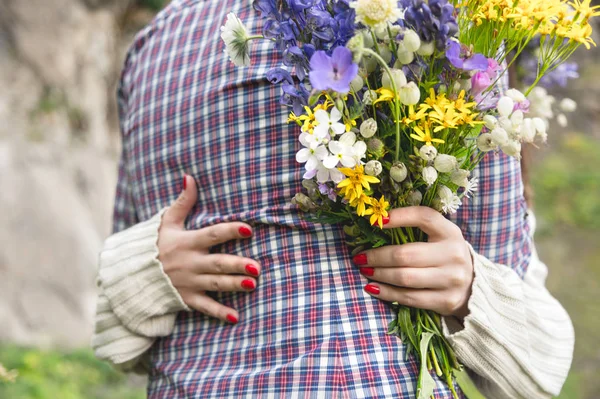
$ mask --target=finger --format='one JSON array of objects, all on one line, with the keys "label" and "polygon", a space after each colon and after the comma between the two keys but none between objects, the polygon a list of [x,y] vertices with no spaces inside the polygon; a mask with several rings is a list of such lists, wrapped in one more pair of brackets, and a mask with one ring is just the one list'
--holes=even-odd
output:
[{"label": "finger", "polygon": [[257,282],[254,278],[246,276],[220,275],[208,274],[201,275],[198,275],[191,278],[189,284],[185,286],[200,291],[229,292],[245,292],[252,291],[257,287]]},{"label": "finger", "polygon": [[385,229],[401,227],[418,227],[430,237],[446,237],[461,231],[456,225],[447,219],[440,213],[431,208],[422,206],[410,206],[412,207],[397,208],[389,211],[389,222],[383,226]]},{"label": "finger", "polygon": [[173,224],[183,226],[184,223],[187,216],[196,203],[197,201],[197,187],[194,179],[188,175],[184,175],[182,186],[183,188],[179,196],[171,205],[163,215],[163,224]]},{"label": "finger", "polygon": [[233,274],[243,274],[251,276],[259,276],[261,269],[259,264],[255,261],[251,259],[234,255],[226,254],[210,254],[206,255],[199,255],[196,261],[197,264],[193,270],[199,274],[216,274],[220,275]]},{"label": "finger", "polygon": [[399,287],[421,289],[435,289],[446,288],[450,283],[450,273],[445,268],[379,268],[361,267],[359,272],[371,280],[377,281],[386,284]]},{"label": "finger", "polygon": [[359,266],[386,267],[431,267],[443,265],[448,256],[442,244],[426,242],[418,242],[399,245],[393,245],[385,246],[365,251],[353,257],[353,262]]},{"label": "finger", "polygon": [[221,304],[204,293],[190,292],[185,292],[182,296],[186,304],[191,308],[199,312],[232,324],[236,324],[239,319],[239,313],[234,309]]},{"label": "finger", "polygon": [[209,248],[224,243],[231,240],[247,238],[252,236],[252,228],[247,224],[239,222],[229,222],[227,223],[220,223],[193,231],[190,231],[194,247]]},{"label": "finger", "polygon": [[432,310],[444,316],[453,315],[462,304],[461,299],[459,295],[450,291],[440,290],[418,289],[396,287],[380,283],[369,283],[363,289],[372,296],[385,301],[393,302],[397,302],[402,305],[421,309]]}]

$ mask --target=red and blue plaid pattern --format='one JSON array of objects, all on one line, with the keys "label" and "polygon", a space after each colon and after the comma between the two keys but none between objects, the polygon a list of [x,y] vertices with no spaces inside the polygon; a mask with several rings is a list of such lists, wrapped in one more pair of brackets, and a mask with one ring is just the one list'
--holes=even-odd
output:
[{"label": "red and blue plaid pattern", "polygon": [[[240,220],[254,225],[254,238],[228,243],[214,250],[251,257],[262,263],[263,272],[256,292],[214,294],[219,301],[240,311],[240,324],[230,326],[195,312],[180,314],[173,335],[159,340],[150,352],[152,365],[148,390],[149,398],[293,397],[348,398],[414,397],[418,367],[413,357],[406,358],[405,347],[398,338],[386,335],[387,323],[394,318],[389,306],[362,291],[366,281],[352,263],[339,226],[308,224],[289,200],[301,189],[303,169],[294,159],[299,148],[297,127],[286,124],[287,110],[278,103],[280,92],[264,78],[267,70],[282,63],[268,42],[252,43],[252,67],[235,68],[224,54],[219,30],[228,12],[236,12],[254,33],[259,20],[248,1],[179,0],[168,6],[137,38],[128,55],[119,92],[123,147],[113,222],[116,231],[149,218],[179,195],[183,173],[192,174],[199,186],[199,200],[187,222],[187,228],[195,229],[222,222]],[[475,249],[496,262],[505,263],[523,275],[530,255],[519,163],[504,156],[490,154],[477,170],[482,183],[475,198],[463,206],[455,219]],[[442,381],[438,379],[435,398],[451,398],[451,394]]]}]

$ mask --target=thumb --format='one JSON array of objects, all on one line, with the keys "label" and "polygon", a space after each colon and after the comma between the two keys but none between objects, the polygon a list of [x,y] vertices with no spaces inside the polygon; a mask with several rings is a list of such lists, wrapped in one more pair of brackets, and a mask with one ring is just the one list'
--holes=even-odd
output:
[{"label": "thumb", "polygon": [[163,215],[163,223],[170,224],[183,225],[188,214],[197,202],[197,187],[194,179],[188,175],[184,175],[182,184],[183,189],[179,196],[171,205]]}]

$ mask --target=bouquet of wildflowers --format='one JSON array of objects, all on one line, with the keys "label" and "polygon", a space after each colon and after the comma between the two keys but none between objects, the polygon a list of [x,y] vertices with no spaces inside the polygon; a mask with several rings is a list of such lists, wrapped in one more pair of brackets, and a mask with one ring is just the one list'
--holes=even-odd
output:
[{"label": "bouquet of wildflowers", "polygon": [[[298,137],[301,147],[295,157],[305,170],[302,184],[306,190],[292,200],[321,223],[342,223],[355,253],[388,244],[399,244],[428,240],[423,232],[414,228],[381,229],[390,208],[419,205],[431,207],[444,214],[456,212],[465,197],[471,197],[479,184],[470,174],[486,153],[500,151],[515,157],[520,157],[521,143],[545,142],[547,123],[539,117],[527,117],[529,105],[526,95],[514,89],[499,93],[496,83],[506,71],[509,54],[517,55],[537,39],[536,73],[529,91],[546,75],[566,61],[578,46],[592,46],[590,18],[600,14],[587,0],[468,0],[464,1],[440,0],[254,0],[253,4],[264,20],[262,34],[250,35],[235,14],[229,14],[221,34],[232,61],[237,65],[248,65],[250,61],[250,41],[254,39],[270,40],[282,56],[282,66],[268,71],[267,78],[282,89],[281,103],[291,108],[288,122],[298,125]],[[422,363],[416,395],[420,398],[430,397],[433,389],[430,371],[445,379],[455,396],[452,371],[460,366],[452,349],[442,334],[439,314],[430,311],[397,306],[397,316],[389,325],[391,334],[397,334]]]}]

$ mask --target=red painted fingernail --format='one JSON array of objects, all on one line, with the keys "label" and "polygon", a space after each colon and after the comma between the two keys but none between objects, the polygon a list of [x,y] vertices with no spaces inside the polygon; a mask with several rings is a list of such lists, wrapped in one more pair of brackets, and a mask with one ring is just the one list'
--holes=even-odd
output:
[{"label": "red painted fingernail", "polygon": [[184,175],[183,180],[183,190],[186,190],[187,184],[187,175]]},{"label": "red painted fingernail", "polygon": [[253,289],[255,288],[255,284],[253,280],[245,279],[247,280],[243,280],[241,284],[242,288],[247,289]]},{"label": "red painted fingernail", "polygon": [[245,266],[245,269],[247,273],[254,276],[258,276],[259,274],[258,269],[253,265],[249,264]]},{"label": "red painted fingernail", "polygon": [[355,264],[360,266],[363,265],[367,264],[367,258],[366,254],[362,253],[360,254],[356,254],[358,255],[354,256],[353,261]]},{"label": "red painted fingernail", "polygon": [[371,284],[367,284],[364,288],[365,291],[369,293],[374,295],[378,295],[380,293],[380,289],[378,286]]},{"label": "red painted fingernail", "polygon": [[239,233],[244,237],[249,237],[252,235],[252,231],[248,228],[244,226],[243,226],[239,228]]},{"label": "red painted fingernail", "polygon": [[238,323],[238,319],[233,315],[229,314],[226,317],[227,321],[228,321],[233,324],[237,324]]},{"label": "red painted fingernail", "polygon": [[366,276],[370,277],[374,275],[374,268],[368,267],[362,267],[358,270],[360,270],[360,273]]},{"label": "red painted fingernail", "polygon": [[383,217],[382,220],[383,225],[385,225],[389,223],[390,219],[390,217]]}]

